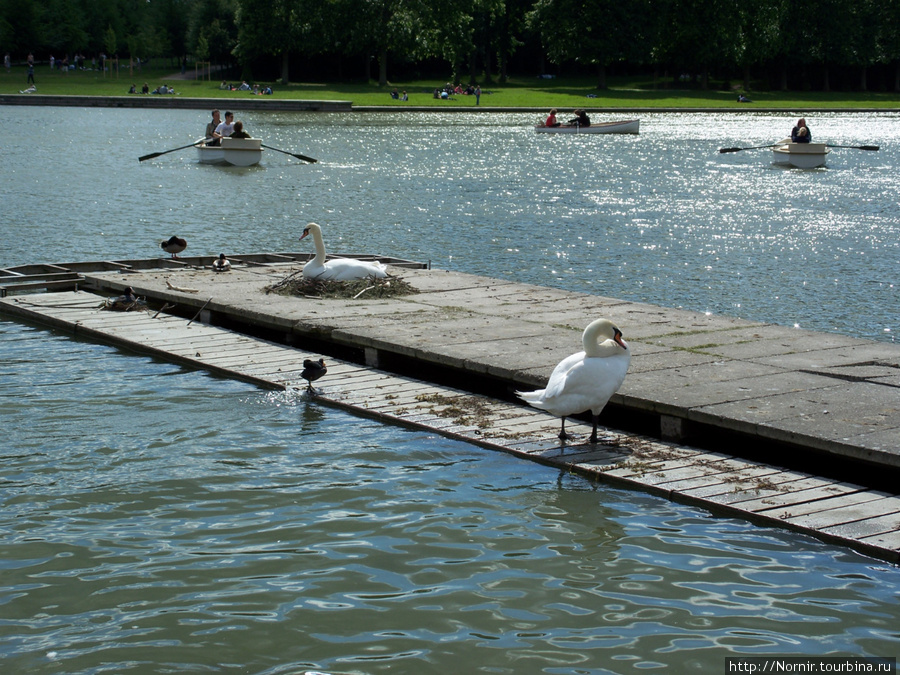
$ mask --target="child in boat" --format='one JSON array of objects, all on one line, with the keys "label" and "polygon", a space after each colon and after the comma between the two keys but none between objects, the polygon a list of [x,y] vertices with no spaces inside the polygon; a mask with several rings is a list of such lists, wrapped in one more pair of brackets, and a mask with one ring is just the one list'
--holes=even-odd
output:
[{"label": "child in boat", "polygon": [[550,111],[548,116],[544,124],[545,127],[557,127],[561,125],[557,120],[556,115],[557,111],[555,108]]},{"label": "child in boat", "polygon": [[236,121],[234,124],[234,129],[230,137],[230,138],[241,139],[251,138],[251,136],[243,129],[243,125],[241,121]]}]

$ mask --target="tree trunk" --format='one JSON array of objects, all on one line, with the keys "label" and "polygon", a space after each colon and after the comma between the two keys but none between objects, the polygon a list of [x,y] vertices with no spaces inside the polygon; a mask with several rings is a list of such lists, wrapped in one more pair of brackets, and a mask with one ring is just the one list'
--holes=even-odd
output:
[{"label": "tree trunk", "polygon": [[861,66],[860,79],[860,90],[866,93],[867,89],[867,69],[865,66]]},{"label": "tree trunk", "polygon": [[894,88],[894,92],[900,92],[900,61],[897,61],[895,65]]},{"label": "tree trunk", "polygon": [[289,74],[289,54],[286,50],[282,53],[281,74],[281,85],[286,86],[290,83]]},{"label": "tree trunk", "polygon": [[388,53],[386,49],[381,51],[379,58],[379,78],[378,82],[379,86],[383,86],[387,85],[387,71]]},{"label": "tree trunk", "polygon": [[600,63],[597,67],[597,90],[603,90],[607,89],[606,69],[604,64]]},{"label": "tree trunk", "polygon": [[827,64],[823,66],[823,92],[830,92],[830,73]]}]

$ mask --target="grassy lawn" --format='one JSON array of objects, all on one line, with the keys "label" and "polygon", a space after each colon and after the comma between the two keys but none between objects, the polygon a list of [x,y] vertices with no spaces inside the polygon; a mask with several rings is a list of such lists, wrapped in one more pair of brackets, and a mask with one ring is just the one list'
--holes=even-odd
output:
[{"label": "grassy lawn", "polygon": [[[827,108],[875,108],[894,109],[900,107],[900,94],[885,92],[839,92],[755,91],[747,92],[753,104],[737,104],[737,91],[728,84],[718,82],[719,89],[703,90],[689,86],[675,88],[670,81],[654,83],[651,78],[640,80],[611,77],[608,90],[596,90],[594,81],[586,78],[561,78],[555,79],[515,78],[505,83],[482,85],[481,107],[526,108],[655,108],[731,108],[737,106],[811,110]],[[135,71],[132,75],[124,68],[118,78],[91,71],[61,73],[42,63],[35,68],[37,93],[49,95],[126,96],[132,82],[139,88],[146,81],[152,90],[163,83],[174,86],[180,96],[197,98],[246,99],[250,93],[219,90],[220,80],[170,79],[172,69]],[[432,91],[446,82],[439,80],[419,80],[393,83],[381,88],[375,83],[296,83],[285,87],[276,82],[266,83],[274,90],[273,99],[343,100],[361,106],[423,107],[475,107],[474,96],[456,95],[450,101],[434,100]],[[9,74],[0,71],[0,94],[14,94],[26,88],[26,69],[18,66]],[[389,93],[394,87],[409,94],[409,102],[391,100]]]}]

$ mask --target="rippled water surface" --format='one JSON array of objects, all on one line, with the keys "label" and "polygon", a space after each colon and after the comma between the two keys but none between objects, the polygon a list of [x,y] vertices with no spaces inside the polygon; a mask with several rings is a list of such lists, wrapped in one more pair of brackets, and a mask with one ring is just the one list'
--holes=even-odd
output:
[{"label": "rippled water surface", "polygon": [[892,656],[900,652],[900,577],[896,568],[792,533],[757,527],[637,493],[603,487],[552,469],[416,431],[382,425],[285,394],[276,394],[23,325],[0,320],[0,401],[5,439],[0,454],[0,665],[8,673],[298,673],[313,669],[333,673],[627,673],[665,667],[720,673],[727,655],[840,654]]},{"label": "rippled water surface", "polygon": [[[382,425],[291,394],[277,394],[0,318],[0,673],[517,673],[723,672],[731,655],[899,655],[900,569],[806,537],[718,516],[642,494],[616,489],[430,434]],[[206,121],[192,111],[91,110],[0,107],[0,121],[15,131],[4,142],[0,227],[5,242],[1,264],[155,256],[160,238],[175,232],[189,239],[189,253],[297,250],[300,227],[309,220],[322,222],[333,251],[389,253],[463,271],[891,340],[897,314],[896,120],[885,116],[822,116],[812,128],[818,137],[840,144],[882,144],[880,152],[835,151],[826,170],[803,172],[771,168],[764,150],[719,155],[718,147],[761,145],[777,140],[786,120],[772,116],[645,115],[641,137],[547,138],[529,132],[533,115],[338,115],[238,114],[267,144],[320,158],[313,166],[270,152],[260,168],[240,170],[198,166],[188,149],[139,164],[137,156],[190,143]]]},{"label": "rippled water surface", "polygon": [[137,157],[186,145],[202,133],[208,115],[203,111],[0,107],[0,124],[13,131],[4,141],[4,176],[0,184],[0,225],[13,245],[5,247],[0,264],[158,256],[158,241],[174,232],[190,240],[188,254],[304,249],[297,240],[306,221],[320,222],[332,252],[370,252],[432,262],[434,266],[616,297],[892,341],[900,312],[896,275],[900,258],[900,116],[891,113],[807,115],[815,139],[835,145],[879,145],[879,152],[834,148],[826,168],[806,171],[774,167],[768,149],[721,154],[718,148],[768,145],[787,135],[794,115],[751,114],[643,114],[640,136],[550,136],[532,132],[535,114],[336,114],[237,112],[248,128],[268,145],[320,159],[312,166],[268,150],[260,168],[228,169],[198,165],[192,148],[140,163]]}]

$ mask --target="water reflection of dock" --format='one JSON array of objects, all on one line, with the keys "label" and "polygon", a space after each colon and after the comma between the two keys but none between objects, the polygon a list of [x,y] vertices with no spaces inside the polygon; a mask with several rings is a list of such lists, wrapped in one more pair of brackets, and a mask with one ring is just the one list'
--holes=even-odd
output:
[{"label": "water reflection of dock", "polygon": [[[443,271],[387,258],[393,272],[419,289],[418,294],[383,300],[330,300],[267,294],[263,289],[298,268],[308,255],[284,253],[232,257],[233,272],[213,274],[211,257],[26,266],[0,271],[0,291],[11,293],[0,302],[1,312],[271,388],[305,389],[300,376],[303,358],[325,356],[329,375],[316,383],[322,401],[381,418],[416,426],[603,480],[637,487],[678,500],[811,533],[893,561],[900,559],[900,500],[896,488],[900,474],[900,346],[793,329]],[[624,386],[604,413],[606,445],[559,444],[557,419],[517,403],[511,391],[541,385],[560,358],[579,349],[582,327],[597,316],[609,316],[622,328],[635,356]],[[110,312],[99,309],[102,294],[119,294],[128,285],[151,302],[153,312]],[[571,423],[571,430],[586,440],[588,426]],[[164,302],[175,306],[157,314]]]}]

